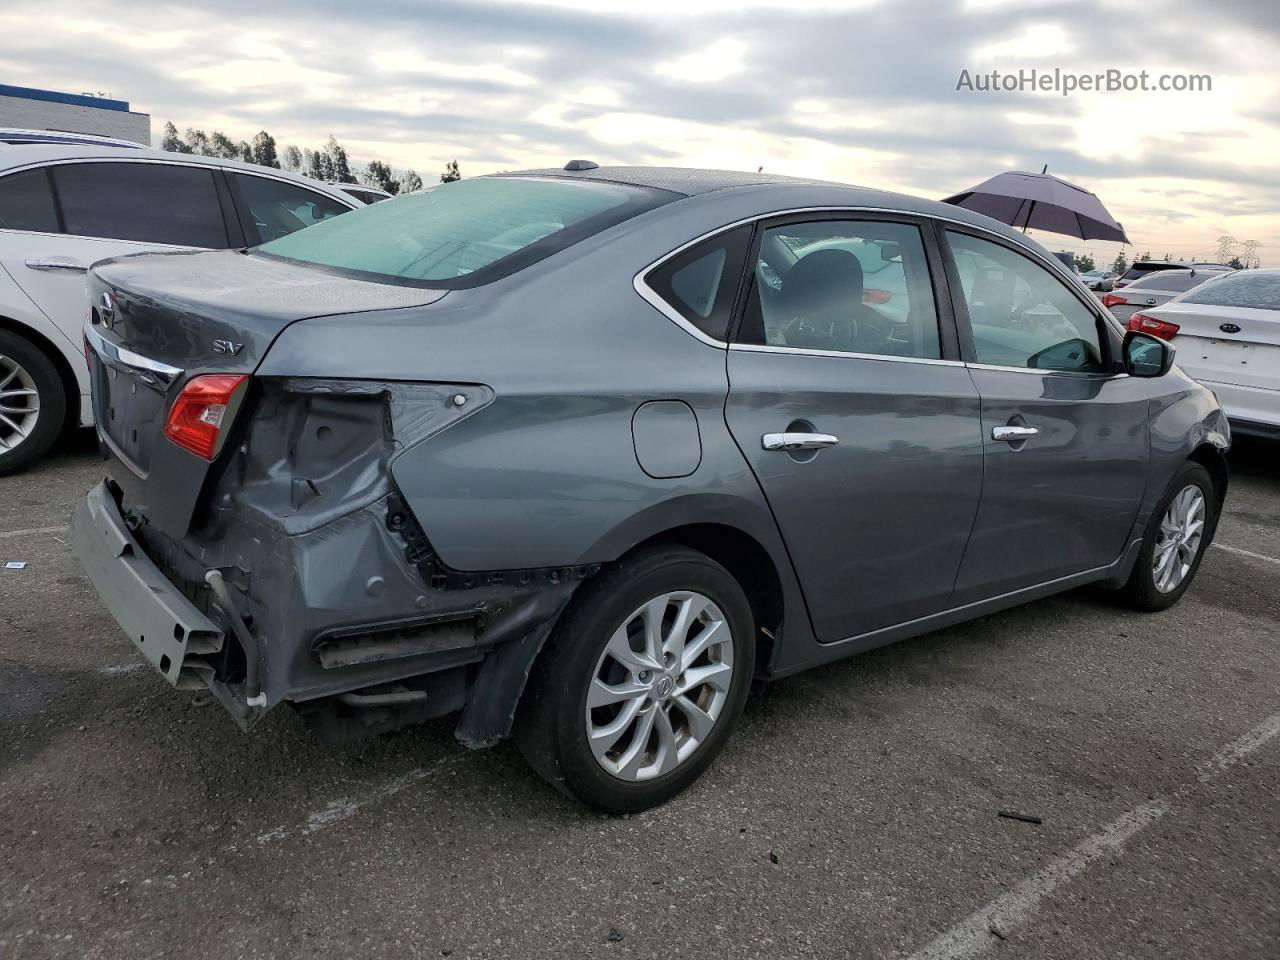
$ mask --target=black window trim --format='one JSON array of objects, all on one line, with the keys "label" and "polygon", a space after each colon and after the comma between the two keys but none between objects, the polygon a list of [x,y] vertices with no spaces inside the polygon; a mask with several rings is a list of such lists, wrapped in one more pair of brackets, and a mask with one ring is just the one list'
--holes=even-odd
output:
[{"label": "black window trim", "polygon": [[[992,232],[960,222],[939,219],[935,221],[936,241],[942,251],[953,312],[960,337],[960,351],[966,365],[978,369],[1095,379],[1112,379],[1125,376],[1119,357],[1122,336],[1117,319],[1108,311],[1078,283],[1063,276],[1049,266],[1049,261],[1034,251]],[[964,234],[998,245],[1043,267],[1094,317],[1099,326],[1099,342],[1106,352],[1102,371],[1053,370],[1030,367],[1015,367],[981,362],[977,358],[971,323],[955,258],[946,235],[948,231]]]}]

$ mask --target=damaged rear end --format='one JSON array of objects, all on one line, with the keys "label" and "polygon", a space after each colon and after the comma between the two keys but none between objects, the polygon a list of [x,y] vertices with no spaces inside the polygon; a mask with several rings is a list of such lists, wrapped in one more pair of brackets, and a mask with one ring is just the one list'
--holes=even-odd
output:
[{"label": "damaged rear end", "polygon": [[246,729],[267,709],[288,701],[323,735],[334,740],[384,731],[462,709],[458,738],[478,747],[507,735],[528,668],[552,622],[591,567],[463,572],[445,566],[397,487],[391,469],[398,456],[487,407],[495,394],[483,383],[411,382],[259,376],[260,363],[284,328],[313,318],[435,304],[444,291],[341,279],[281,262],[229,253],[130,257],[97,266],[89,275],[90,314],[84,330],[100,441],[109,476],[83,503],[73,519],[76,551],[104,601],[141,652],[178,689],[211,692]]}]

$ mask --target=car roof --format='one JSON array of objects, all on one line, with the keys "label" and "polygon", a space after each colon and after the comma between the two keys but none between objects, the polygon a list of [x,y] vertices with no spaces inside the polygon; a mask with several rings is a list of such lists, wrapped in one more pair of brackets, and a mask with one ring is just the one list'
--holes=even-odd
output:
[{"label": "car roof", "polygon": [[954,205],[911,195],[818,179],[801,178],[768,173],[694,168],[636,166],[600,166],[586,170],[553,168],[505,172],[491,176],[522,177],[548,177],[617,183],[665,190],[689,197],[724,191],[750,189],[760,197],[761,203],[774,206],[779,210],[802,208],[809,205],[820,207],[860,207],[899,211],[955,221],[998,233],[1018,243],[1041,251],[1057,263],[1062,263],[1034,240],[996,220]]},{"label": "car roof", "polygon": [[91,134],[84,134],[66,131],[25,129],[21,128],[0,128],[0,146],[6,147],[21,145],[25,146],[35,144],[80,144],[94,146],[101,145],[132,149],[145,149],[145,145],[122,139]]},{"label": "car roof", "polygon": [[104,160],[137,162],[143,160],[153,160],[230,169],[290,181],[325,194],[347,200],[356,200],[338,188],[317,180],[281,170],[235,160],[191,154],[183,154],[147,148],[125,150],[109,144],[97,145],[32,144],[16,146],[0,145],[0,175],[9,169],[65,160]]}]

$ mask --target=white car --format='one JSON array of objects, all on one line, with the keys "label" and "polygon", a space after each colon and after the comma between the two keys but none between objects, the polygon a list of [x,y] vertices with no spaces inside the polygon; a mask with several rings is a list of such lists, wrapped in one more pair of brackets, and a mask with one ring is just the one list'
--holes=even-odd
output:
[{"label": "white car", "polygon": [[66,423],[91,425],[90,387],[80,331],[86,311],[84,272],[93,262],[130,253],[198,248],[236,248],[255,245],[364,205],[340,189],[280,171],[235,161],[105,145],[26,144],[0,147],[0,475],[21,468],[44,454]]},{"label": "white car", "polygon": [[1099,269],[1094,269],[1081,274],[1079,279],[1091,290],[1098,291],[1104,288],[1111,289],[1107,282],[1113,282],[1118,276],[1114,271]]},{"label": "white car", "polygon": [[339,189],[368,205],[392,198],[393,194],[381,188],[357,183],[342,183],[335,181],[325,181],[330,185]]},{"label": "white car", "polygon": [[1102,303],[1123,326],[1135,311],[1163,305],[1172,299],[1208,280],[1223,275],[1224,271],[1212,271],[1202,268],[1162,270],[1148,273],[1134,280],[1121,290],[1115,290],[1102,296]]},{"label": "white car", "polygon": [[1280,438],[1280,269],[1250,269],[1217,276],[1157,307],[1134,313],[1128,321],[1127,327],[1174,342],[1178,368],[1215,391],[1236,433]]}]

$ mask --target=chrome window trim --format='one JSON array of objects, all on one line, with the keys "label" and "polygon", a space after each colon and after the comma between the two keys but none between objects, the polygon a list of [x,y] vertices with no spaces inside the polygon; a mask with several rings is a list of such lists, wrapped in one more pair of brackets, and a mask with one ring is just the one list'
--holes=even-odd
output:
[{"label": "chrome window trim", "polygon": [[1019,367],[973,362],[966,362],[965,366],[972,369],[1029,374],[1063,376],[1078,378],[1087,378],[1103,380],[1118,379],[1130,376],[1125,372],[1113,373],[1086,371],[1060,370],[1026,367]]},{"label": "chrome window trim", "polygon": [[900,362],[927,365],[964,367],[964,361],[939,358],[911,357],[886,354],[874,354],[845,351],[834,351],[778,345],[744,344],[734,343],[728,346],[729,351],[782,354],[806,356],[840,358],[875,361]]},{"label": "chrome window trim", "polygon": [[[1051,274],[1076,295],[1078,300],[1106,322],[1118,327],[1115,317],[1095,299],[1092,305],[1064,280],[1065,268],[1056,258],[1046,257],[997,231],[967,221],[935,214],[889,207],[839,206],[789,208],[752,215],[712,229],[662,255],[638,271],[633,278],[633,287],[642,298],[679,327],[701,342],[722,349],[731,345],[726,341],[710,337],[687,320],[646,284],[643,278],[651,271],[688,249],[727,231],[746,225],[781,217],[809,214],[885,214],[954,225],[985,234],[1017,247],[1019,253],[1048,268]],[[935,360],[940,363],[958,363],[962,361]],[[779,347],[775,349],[790,351],[798,348]],[[879,354],[858,356],[880,358]],[[932,282],[935,294],[937,281]]]}]

